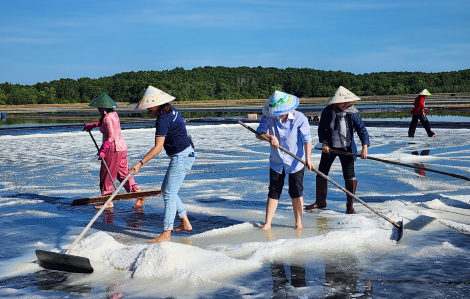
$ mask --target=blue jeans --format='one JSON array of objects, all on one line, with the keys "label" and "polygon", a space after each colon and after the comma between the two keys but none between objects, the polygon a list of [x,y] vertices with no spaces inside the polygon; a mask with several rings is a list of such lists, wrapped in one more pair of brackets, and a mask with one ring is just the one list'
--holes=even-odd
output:
[{"label": "blue jeans", "polygon": [[193,148],[190,146],[181,152],[170,156],[170,162],[161,187],[163,195],[164,203],[163,231],[168,231],[173,229],[176,211],[181,218],[186,215],[186,211],[182,202],[177,193],[182,185],[187,172],[191,168],[195,158]]}]

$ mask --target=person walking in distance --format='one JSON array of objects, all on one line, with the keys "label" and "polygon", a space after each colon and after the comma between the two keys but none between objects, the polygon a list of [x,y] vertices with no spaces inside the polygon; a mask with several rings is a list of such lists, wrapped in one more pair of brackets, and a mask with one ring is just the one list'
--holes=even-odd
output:
[{"label": "person walking in distance", "polygon": [[425,106],[425,102],[426,96],[431,95],[431,93],[426,89],[425,89],[419,93],[414,102],[414,107],[412,111],[411,110],[412,115],[412,119],[410,124],[408,133],[408,137],[414,137],[417,123],[419,119],[425,129],[427,133],[428,137],[436,137],[435,132],[431,131],[430,124],[426,116],[426,110],[429,110]]}]

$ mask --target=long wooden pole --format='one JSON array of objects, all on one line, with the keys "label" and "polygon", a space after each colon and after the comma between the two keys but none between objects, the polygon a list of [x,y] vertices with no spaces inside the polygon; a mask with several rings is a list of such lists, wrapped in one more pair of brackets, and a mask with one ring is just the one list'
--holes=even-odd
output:
[{"label": "long wooden pole", "polygon": [[[389,222],[401,231],[403,231],[403,226],[395,222],[371,207],[361,199],[354,194],[347,190],[327,176],[314,168],[313,171],[319,175],[323,178],[330,182],[348,195],[354,198],[366,207],[376,214]],[[244,123],[240,121],[237,122],[254,133],[259,137],[264,140],[269,142],[269,139],[262,135],[252,128],[248,126]],[[280,146],[279,149],[280,149],[289,155],[303,164],[307,166],[306,162],[301,159],[284,148]]]},{"label": "long wooden pole", "polygon": [[69,247],[65,254],[69,253],[72,249],[79,241],[88,230],[95,221],[107,207],[109,204],[118,193],[119,191],[134,173],[132,169],[128,175],[115,190],[109,198],[103,205],[99,211],[97,213],[91,220],[85,228]]},{"label": "long wooden pole", "polygon": [[[417,166],[396,162],[382,159],[369,156],[367,156],[367,159],[397,165],[416,169],[428,171],[433,172],[458,178],[465,180],[470,181],[470,178],[460,175],[446,172],[433,169],[423,166]],[[360,156],[361,155],[352,153],[334,150],[330,148],[330,152],[338,154],[351,156],[360,157]],[[316,150],[321,150],[323,149],[319,147],[315,147]]]},{"label": "long wooden pole", "polygon": [[[117,187],[113,178],[107,165],[107,164],[104,159],[101,159],[101,160],[104,165],[106,169],[110,179],[114,187],[114,189],[117,189]],[[88,131],[98,151],[99,153],[99,148],[93,135],[92,135],[91,131]]]}]

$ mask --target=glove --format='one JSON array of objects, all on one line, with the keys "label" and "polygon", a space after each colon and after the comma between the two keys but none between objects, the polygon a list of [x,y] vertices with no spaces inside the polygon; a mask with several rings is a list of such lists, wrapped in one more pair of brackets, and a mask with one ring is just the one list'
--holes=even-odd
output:
[{"label": "glove", "polygon": [[83,129],[83,131],[88,131],[88,132],[92,130],[94,128],[99,126],[99,122],[94,122],[96,123],[86,124],[85,125]]},{"label": "glove", "polygon": [[110,142],[109,141],[105,141],[102,145],[100,149],[98,154],[100,159],[104,158],[106,154],[106,152],[110,146]]}]

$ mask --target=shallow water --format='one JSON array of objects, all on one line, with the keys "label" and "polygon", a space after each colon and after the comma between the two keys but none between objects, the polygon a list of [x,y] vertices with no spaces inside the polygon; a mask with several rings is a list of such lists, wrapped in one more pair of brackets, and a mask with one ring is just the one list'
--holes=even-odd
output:
[{"label": "shallow water", "polygon": [[[257,229],[263,224],[268,182],[268,147],[240,125],[188,125],[188,130],[196,144],[196,161],[179,194],[185,205],[194,230],[189,233],[172,234],[172,243],[147,245],[146,240],[160,235],[162,226],[163,202],[161,197],[148,198],[142,211],[134,211],[132,200],[115,203],[114,210],[101,215],[81,242],[72,250],[72,254],[88,257],[96,271],[92,274],[76,274],[46,270],[37,265],[34,249],[57,251],[66,249],[96,213],[92,206],[69,206],[74,199],[99,195],[98,182],[99,165],[90,135],[77,129],[39,129],[33,131],[1,131],[0,192],[0,296],[14,298],[167,298],[264,298],[268,297],[317,298],[467,298],[470,291],[470,233],[470,185],[468,181],[431,172],[420,175],[414,169],[367,160],[357,160],[356,175],[359,181],[357,196],[394,221],[404,221],[405,233],[403,243],[398,244],[393,240],[396,232],[392,225],[360,204],[355,204],[357,215],[345,215],[345,195],[333,185],[329,185],[327,210],[305,213],[303,218],[304,230],[295,232],[291,203],[286,189],[281,198],[272,230],[266,233]],[[434,129],[438,137],[428,138],[419,126],[414,139],[406,138],[407,130],[398,128],[368,128],[371,139],[370,155],[403,163],[419,165],[470,177],[469,154],[470,130]],[[131,129],[122,131],[128,146],[131,165],[141,159],[153,144],[154,129]],[[168,161],[163,153],[143,167],[135,179],[143,190],[159,189]],[[305,177],[305,204],[314,203],[315,175],[308,172]],[[340,163],[336,160],[330,173],[332,179],[343,185]],[[318,167],[320,153],[314,150],[313,159]],[[312,134],[316,136],[316,126],[311,126]],[[94,132],[98,142],[101,134]]]}]

